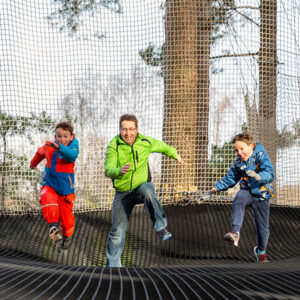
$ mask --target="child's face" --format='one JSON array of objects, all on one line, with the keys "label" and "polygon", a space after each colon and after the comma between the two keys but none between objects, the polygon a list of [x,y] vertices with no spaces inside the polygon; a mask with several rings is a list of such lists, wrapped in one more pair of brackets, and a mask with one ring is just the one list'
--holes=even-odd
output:
[{"label": "child's face", "polygon": [[71,134],[71,132],[67,130],[65,130],[61,128],[57,128],[55,134],[55,138],[57,141],[59,143],[67,147],[74,138],[74,134]]},{"label": "child's face", "polygon": [[237,155],[238,156],[244,161],[246,161],[250,158],[253,153],[254,145],[252,144],[249,145],[242,141],[236,141],[234,145],[234,148]]}]

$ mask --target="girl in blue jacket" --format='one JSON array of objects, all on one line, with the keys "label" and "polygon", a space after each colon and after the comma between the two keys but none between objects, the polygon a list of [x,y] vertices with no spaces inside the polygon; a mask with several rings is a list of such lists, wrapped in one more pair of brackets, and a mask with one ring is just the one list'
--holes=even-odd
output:
[{"label": "girl in blue jacket", "polygon": [[242,225],[246,207],[251,206],[253,210],[256,232],[256,244],[254,251],[257,261],[262,262],[267,262],[266,254],[266,250],[269,237],[269,223],[270,205],[269,200],[275,195],[271,183],[274,179],[274,169],[271,161],[263,146],[259,143],[254,144],[252,137],[249,133],[245,132],[235,136],[232,141],[236,153],[238,157],[229,170],[226,176],[216,183],[214,187],[203,195],[202,199],[208,199],[211,194],[222,191],[225,191],[240,182],[240,190],[237,194],[233,202],[232,211],[232,231],[224,235],[224,240],[231,245],[237,246],[240,238],[240,232]]}]

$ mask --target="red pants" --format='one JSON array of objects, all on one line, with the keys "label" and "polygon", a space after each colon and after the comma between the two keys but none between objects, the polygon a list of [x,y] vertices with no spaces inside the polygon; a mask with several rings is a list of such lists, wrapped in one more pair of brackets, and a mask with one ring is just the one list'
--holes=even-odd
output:
[{"label": "red pants", "polygon": [[43,216],[45,220],[48,224],[52,223],[56,223],[60,222],[61,229],[60,227],[61,232],[65,237],[69,237],[73,234],[74,230],[75,222],[75,218],[72,212],[74,200],[75,200],[75,194],[63,195],[58,195],[53,188],[47,186],[43,186],[41,190],[41,194],[40,203],[42,208]]}]

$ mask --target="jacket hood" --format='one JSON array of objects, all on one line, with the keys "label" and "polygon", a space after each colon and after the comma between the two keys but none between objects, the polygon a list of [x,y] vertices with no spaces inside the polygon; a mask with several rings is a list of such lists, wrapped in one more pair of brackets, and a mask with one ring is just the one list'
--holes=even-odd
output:
[{"label": "jacket hood", "polygon": [[255,147],[253,151],[253,154],[256,154],[260,152],[266,152],[266,151],[262,144],[258,143],[257,144],[256,142]]}]

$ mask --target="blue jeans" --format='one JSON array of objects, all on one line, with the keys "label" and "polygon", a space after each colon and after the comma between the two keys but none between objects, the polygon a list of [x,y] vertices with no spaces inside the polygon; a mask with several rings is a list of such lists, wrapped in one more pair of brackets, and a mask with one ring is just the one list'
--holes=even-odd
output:
[{"label": "blue jeans", "polygon": [[124,249],[125,237],[126,231],[130,216],[135,205],[138,204],[144,204],[144,208],[145,208],[152,221],[154,230],[157,232],[163,229],[167,226],[167,220],[162,207],[155,193],[154,187],[151,182],[145,182],[135,189],[131,191],[121,193],[116,191],[113,202],[112,213],[112,227],[108,236],[106,249],[107,261],[106,267],[121,267],[121,261],[120,257]]},{"label": "blue jeans", "polygon": [[245,190],[240,190],[237,194],[234,200],[232,208],[232,218],[231,222],[233,231],[240,231],[243,221],[246,207],[251,206],[253,210],[255,227],[256,229],[256,243],[260,251],[266,250],[269,237],[270,233],[269,229],[269,225],[270,205],[269,200],[260,200],[251,195],[249,191]]}]

